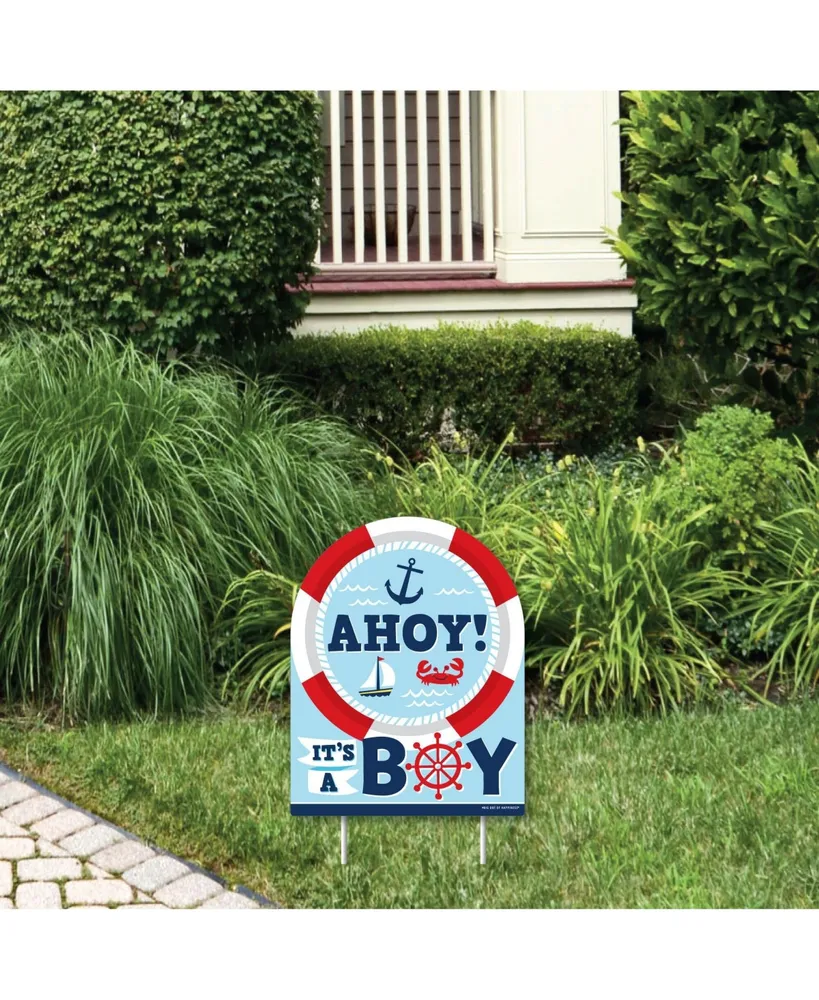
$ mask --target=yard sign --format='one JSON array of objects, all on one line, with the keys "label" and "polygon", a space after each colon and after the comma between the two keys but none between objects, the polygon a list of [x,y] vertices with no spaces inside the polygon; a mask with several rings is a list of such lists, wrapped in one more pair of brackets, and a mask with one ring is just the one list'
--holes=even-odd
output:
[{"label": "yard sign", "polygon": [[405,517],[376,521],[351,531],[325,551],[307,574],[295,601],[291,631],[291,814],[296,815],[521,815],[524,810],[523,676],[524,634],[521,606],[513,582],[499,560],[480,542],[460,529],[436,520]]}]

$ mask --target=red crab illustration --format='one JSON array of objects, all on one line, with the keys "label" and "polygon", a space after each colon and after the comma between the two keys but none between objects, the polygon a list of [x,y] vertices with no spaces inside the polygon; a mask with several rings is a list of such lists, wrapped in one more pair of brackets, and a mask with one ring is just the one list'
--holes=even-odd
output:
[{"label": "red crab illustration", "polygon": [[455,658],[440,670],[434,669],[431,663],[427,660],[420,661],[416,671],[416,677],[426,685],[432,684],[457,686],[464,670],[464,661],[460,658]]}]

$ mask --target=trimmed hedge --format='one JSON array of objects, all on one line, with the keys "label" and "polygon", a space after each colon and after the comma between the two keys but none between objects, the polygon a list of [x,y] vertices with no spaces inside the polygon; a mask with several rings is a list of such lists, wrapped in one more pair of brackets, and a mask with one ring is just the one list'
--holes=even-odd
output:
[{"label": "trimmed hedge", "polygon": [[357,334],[303,335],[278,346],[275,363],[279,374],[358,428],[384,438],[407,455],[415,454],[440,434],[448,412],[457,433],[500,444],[513,426],[517,441],[546,443],[562,449],[588,451],[621,438],[630,431],[635,411],[639,360],[638,345],[631,339],[589,327],[549,328],[526,322],[478,328],[442,325],[433,329],[414,330],[398,327],[373,328]]},{"label": "trimmed hedge", "polygon": [[285,332],[301,317],[307,297],[286,291],[311,270],[319,221],[323,153],[320,141],[320,105],[314,92],[26,91],[0,93],[0,317],[42,329],[59,328],[66,314],[78,325],[101,328],[151,351],[214,351],[237,360]]}]

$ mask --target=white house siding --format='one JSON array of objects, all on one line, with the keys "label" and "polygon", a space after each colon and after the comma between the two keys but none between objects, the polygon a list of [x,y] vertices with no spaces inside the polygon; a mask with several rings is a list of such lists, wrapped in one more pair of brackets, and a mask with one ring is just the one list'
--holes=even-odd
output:
[{"label": "white house siding", "polygon": [[630,288],[614,286],[609,288],[556,288],[552,289],[514,288],[503,290],[458,291],[454,289],[414,293],[385,291],[375,294],[316,294],[304,319],[296,330],[297,334],[311,333],[354,332],[372,326],[398,325],[416,329],[433,327],[440,321],[474,326],[504,321],[526,320],[552,326],[587,324],[629,336],[632,330],[632,315],[637,302]]}]

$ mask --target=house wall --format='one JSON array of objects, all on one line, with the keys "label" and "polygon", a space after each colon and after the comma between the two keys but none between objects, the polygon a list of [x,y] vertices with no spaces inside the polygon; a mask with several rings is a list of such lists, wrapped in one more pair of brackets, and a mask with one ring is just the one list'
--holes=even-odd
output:
[{"label": "house wall", "polygon": [[495,95],[496,202],[495,229],[495,256],[500,280],[511,283],[534,282],[618,281],[626,277],[623,263],[611,247],[604,243],[605,229],[615,230],[620,224],[620,203],[613,193],[620,188],[619,112],[617,91],[498,91]]},{"label": "house wall", "polygon": [[628,336],[632,330],[632,314],[637,302],[629,282],[613,283],[589,287],[551,287],[509,286],[505,288],[478,287],[460,291],[440,281],[438,288],[415,292],[386,290],[378,292],[323,293],[314,295],[307,313],[294,334],[315,333],[354,332],[372,326],[397,325],[415,329],[433,327],[440,322],[481,325],[502,321],[513,322],[523,319],[552,326],[588,324]]}]

